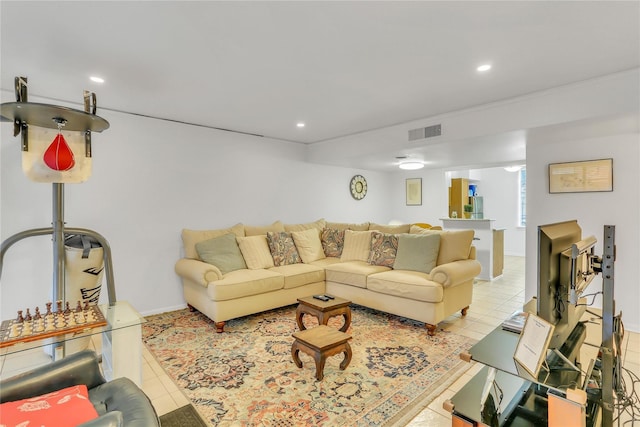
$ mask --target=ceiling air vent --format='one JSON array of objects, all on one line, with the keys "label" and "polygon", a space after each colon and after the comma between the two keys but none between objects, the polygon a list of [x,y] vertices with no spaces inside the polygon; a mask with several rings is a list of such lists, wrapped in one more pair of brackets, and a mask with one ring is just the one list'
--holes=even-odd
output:
[{"label": "ceiling air vent", "polygon": [[439,124],[437,125],[409,130],[408,134],[409,138],[409,141],[413,141],[442,135],[441,134],[441,125]]}]

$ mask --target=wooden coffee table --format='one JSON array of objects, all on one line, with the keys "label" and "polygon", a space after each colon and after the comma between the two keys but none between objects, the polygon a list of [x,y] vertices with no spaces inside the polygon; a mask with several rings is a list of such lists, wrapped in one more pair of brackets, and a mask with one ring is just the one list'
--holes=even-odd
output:
[{"label": "wooden coffee table", "polygon": [[316,380],[323,380],[323,373],[327,357],[341,353],[345,354],[344,359],[340,365],[340,370],[345,370],[352,358],[352,351],[348,341],[353,337],[334,328],[324,325],[320,325],[317,327],[300,331],[292,334],[295,340],[292,346],[292,357],[297,367],[301,369],[303,365],[299,357],[300,350],[314,358],[316,366]]},{"label": "wooden coffee table", "polygon": [[351,301],[337,297],[326,302],[313,298],[313,296],[298,298],[299,304],[296,311],[296,320],[300,330],[302,331],[306,329],[302,321],[304,315],[307,314],[317,317],[320,325],[326,325],[330,317],[339,316],[344,316],[344,324],[339,330],[346,333],[351,323],[351,312],[350,307]]}]

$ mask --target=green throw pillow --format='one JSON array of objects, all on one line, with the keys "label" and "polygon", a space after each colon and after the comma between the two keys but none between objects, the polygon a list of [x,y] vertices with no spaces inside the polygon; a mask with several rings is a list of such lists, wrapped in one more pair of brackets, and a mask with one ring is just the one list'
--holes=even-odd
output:
[{"label": "green throw pillow", "polygon": [[428,273],[436,266],[438,256],[440,241],[440,235],[436,234],[431,235],[409,234],[400,234],[398,237],[398,248],[393,268],[397,270],[405,270],[418,271]]},{"label": "green throw pillow", "polygon": [[241,252],[237,243],[235,234],[230,233],[222,236],[200,242],[196,244],[196,250],[201,260],[215,266],[224,274],[241,269],[246,269],[247,267]]}]

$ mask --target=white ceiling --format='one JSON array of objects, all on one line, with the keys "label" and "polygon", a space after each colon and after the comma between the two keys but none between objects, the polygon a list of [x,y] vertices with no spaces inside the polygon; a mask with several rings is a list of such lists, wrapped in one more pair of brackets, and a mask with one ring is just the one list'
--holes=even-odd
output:
[{"label": "white ceiling", "polygon": [[[521,2],[447,1],[374,2],[310,1],[286,2],[143,1],[139,2],[41,1],[0,1],[1,26],[0,79],[2,89],[13,91],[13,77],[28,76],[30,95],[79,103],[84,88],[98,93],[98,109],[111,109],[303,143],[313,143],[510,98],[640,66],[640,2],[528,1]],[[481,75],[474,69],[485,61],[494,65],[491,71]],[[88,81],[92,74],[107,80],[102,86]],[[503,139],[522,145],[522,139],[507,135]],[[302,130],[295,126],[299,120],[308,124]]]}]

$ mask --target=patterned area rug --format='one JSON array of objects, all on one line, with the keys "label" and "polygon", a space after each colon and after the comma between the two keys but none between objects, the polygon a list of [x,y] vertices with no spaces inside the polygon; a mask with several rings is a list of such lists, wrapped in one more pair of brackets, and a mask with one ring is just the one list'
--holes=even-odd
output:
[{"label": "patterned area rug", "polygon": [[[295,305],[229,321],[223,334],[216,334],[213,322],[198,312],[191,313],[186,309],[148,317],[143,327],[143,340],[165,370],[176,382],[207,422],[214,426],[358,426],[405,425],[471,366],[459,358],[459,353],[475,344],[475,340],[441,330],[433,337],[428,337],[424,324],[359,306],[352,306],[352,323],[348,333],[352,335],[353,359],[345,371],[338,369],[344,355],[333,356],[327,359],[323,381],[316,381],[314,360],[300,352],[303,368],[296,368],[291,356],[292,334],[298,330],[295,318]],[[329,326],[341,327],[342,318],[330,318]],[[305,316],[305,325],[311,327],[318,324],[313,317]]]},{"label": "patterned area rug", "polygon": [[207,425],[201,418],[194,407],[191,405],[187,405],[161,416],[160,421],[162,427],[207,427]]}]

